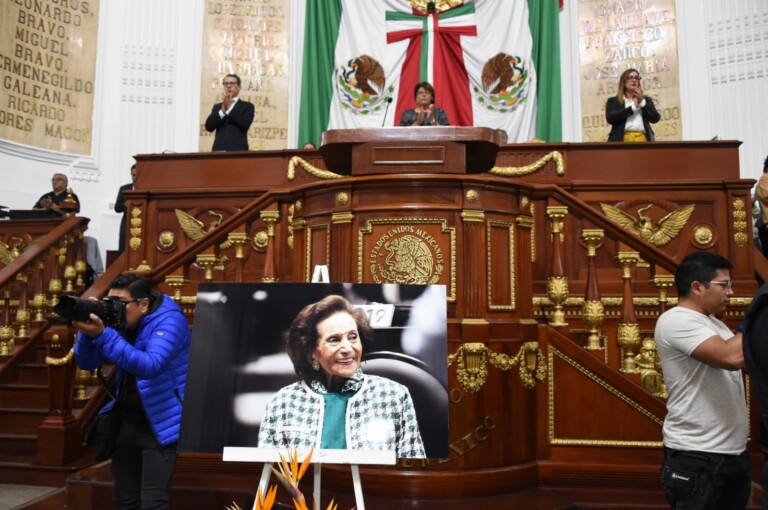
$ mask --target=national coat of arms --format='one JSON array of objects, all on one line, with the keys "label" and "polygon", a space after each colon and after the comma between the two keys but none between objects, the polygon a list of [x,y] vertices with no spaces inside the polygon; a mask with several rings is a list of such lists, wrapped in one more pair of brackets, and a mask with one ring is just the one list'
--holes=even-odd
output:
[{"label": "national coat of arms", "polygon": [[384,71],[380,63],[370,55],[360,55],[335,70],[336,82],[341,107],[356,114],[367,115],[381,110],[387,102],[391,100],[394,90],[393,86],[386,87],[386,79]]},{"label": "national coat of arms", "polygon": [[507,53],[498,53],[484,64],[481,80],[482,88],[474,86],[473,91],[475,95],[475,100],[482,104],[487,110],[503,113],[513,112],[517,107],[526,102],[528,95],[528,72],[521,58]]}]

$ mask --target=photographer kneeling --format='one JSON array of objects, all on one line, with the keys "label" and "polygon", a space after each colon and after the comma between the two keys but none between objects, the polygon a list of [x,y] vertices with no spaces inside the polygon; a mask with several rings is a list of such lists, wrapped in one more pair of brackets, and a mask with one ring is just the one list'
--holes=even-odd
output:
[{"label": "photographer kneeling", "polygon": [[75,354],[79,368],[93,370],[109,359],[116,367],[116,390],[112,400],[99,411],[99,416],[109,413],[116,416],[117,431],[113,455],[114,490],[113,495],[116,508],[168,509],[170,486],[176,460],[176,444],[178,440],[190,345],[190,329],[180,307],[168,296],[151,290],[150,282],[142,276],[128,273],[113,280],[109,286],[108,298],[120,300],[124,306],[124,327],[119,331],[107,326],[97,314],[91,312],[89,321],[73,320],[72,324],[80,332],[75,347]]}]

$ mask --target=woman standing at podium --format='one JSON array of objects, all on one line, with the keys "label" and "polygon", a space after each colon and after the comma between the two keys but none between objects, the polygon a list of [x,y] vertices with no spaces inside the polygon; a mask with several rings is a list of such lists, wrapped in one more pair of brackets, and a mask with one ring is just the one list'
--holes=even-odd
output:
[{"label": "woman standing at podium", "polygon": [[296,372],[303,379],[279,390],[268,402],[265,417],[260,427],[258,438],[258,448],[302,449],[315,448],[395,451],[398,458],[424,458],[426,454],[420,433],[413,402],[407,387],[386,378],[363,373],[360,366],[364,349],[369,348],[373,340],[373,332],[363,311],[355,308],[342,296],[331,295],[303,308],[294,319],[289,331],[287,351]]},{"label": "woman standing at podium", "polygon": [[416,109],[409,109],[404,111],[400,120],[400,126],[428,126],[441,125],[446,126],[450,124],[444,110],[440,108],[435,108],[434,104],[435,100],[435,92],[433,86],[427,81],[416,84],[414,91],[414,99],[417,105]]},{"label": "woman standing at podium", "polygon": [[630,68],[622,73],[619,80],[617,96],[608,98],[605,110],[606,120],[612,127],[607,141],[641,142],[655,141],[654,133],[650,124],[659,122],[660,116],[651,98],[645,95],[641,85],[641,77],[637,70]]}]

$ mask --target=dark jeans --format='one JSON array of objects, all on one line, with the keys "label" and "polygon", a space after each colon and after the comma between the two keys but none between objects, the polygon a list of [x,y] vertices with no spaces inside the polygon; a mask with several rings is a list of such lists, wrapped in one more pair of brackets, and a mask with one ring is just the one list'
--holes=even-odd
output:
[{"label": "dark jeans", "polygon": [[112,460],[112,466],[114,477],[114,486],[113,499],[118,510],[169,510],[169,497],[171,481],[177,458],[176,445],[161,449],[158,444],[147,422],[123,419]]},{"label": "dark jeans", "polygon": [[747,452],[737,455],[726,455],[703,452],[674,450],[665,447],[665,458],[661,473],[661,483],[672,509],[677,510],[745,510],[751,490],[751,459]]}]

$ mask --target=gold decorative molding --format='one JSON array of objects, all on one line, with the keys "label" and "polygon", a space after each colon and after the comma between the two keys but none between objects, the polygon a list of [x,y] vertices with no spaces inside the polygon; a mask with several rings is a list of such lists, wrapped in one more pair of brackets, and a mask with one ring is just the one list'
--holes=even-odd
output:
[{"label": "gold decorative molding", "polygon": [[354,214],[351,212],[341,212],[337,213],[332,213],[332,224],[338,225],[339,224],[351,224],[354,219]]},{"label": "gold decorative molding", "polygon": [[462,221],[466,223],[476,222],[481,223],[485,221],[485,215],[484,211],[476,210],[462,210],[461,215]]},{"label": "gold decorative molding", "polygon": [[749,237],[746,232],[747,223],[746,220],[746,211],[744,210],[745,204],[741,198],[736,198],[733,202],[733,209],[732,214],[734,219],[733,223],[734,237],[734,241],[738,247],[743,247],[747,244]]},{"label": "gold decorative molding", "polygon": [[302,158],[298,156],[294,156],[289,160],[287,172],[287,177],[289,181],[295,180],[295,170],[296,166],[300,166],[311,175],[322,180],[329,180],[342,178],[343,176],[330,171],[321,169],[312,165]]},{"label": "gold decorative molding", "polygon": [[296,209],[294,204],[288,205],[287,228],[287,243],[289,248],[293,249],[294,245],[294,216]]},{"label": "gold decorative molding", "polygon": [[306,281],[311,283],[312,273],[312,246],[313,242],[312,238],[314,231],[325,230],[326,234],[325,252],[325,259],[323,264],[330,266],[330,225],[327,223],[322,223],[308,226],[308,232],[306,236],[306,262],[305,266],[306,274]]},{"label": "gold decorative molding", "polygon": [[467,202],[474,203],[478,201],[479,199],[479,192],[473,189],[471,189],[466,191],[465,196],[465,200],[466,198]]},{"label": "gold decorative molding", "polygon": [[[531,235],[533,235],[534,221],[533,217],[520,215],[521,216],[517,216],[515,220],[517,225],[523,228],[531,229]],[[532,249],[533,251],[533,244]]]},{"label": "gold decorative molding", "polygon": [[[486,228],[487,250],[487,298],[489,310],[508,311],[515,310],[516,306],[515,295],[515,256],[514,233],[514,225],[508,222],[492,221],[488,221]],[[497,277],[493,272],[493,256],[496,252],[493,248],[491,231],[495,228],[506,229],[509,255],[507,260],[509,275],[508,282],[502,282],[508,284],[509,302],[501,304],[494,304],[492,296],[493,284]]]},{"label": "gold decorative molding", "polygon": [[[647,307],[655,307],[659,305],[659,298],[643,297],[639,297],[635,296],[632,303],[636,306]],[[553,306],[553,302],[546,296],[533,296],[532,301],[533,305],[540,308],[544,308]],[[600,301],[607,307],[617,307],[621,306],[623,299],[622,297],[603,296]],[[577,296],[575,297],[568,297],[562,305],[566,307],[582,307],[584,302],[584,298]],[[732,297],[730,300],[730,305],[733,306],[737,303],[744,303],[738,300],[749,300],[750,303],[752,298],[736,298]],[[676,305],[678,301],[678,297],[668,297],[668,303],[671,305]]]},{"label": "gold decorative molding", "polygon": [[706,248],[711,246],[714,242],[715,235],[713,229],[709,225],[703,224],[699,224],[693,227],[693,240],[696,245],[701,248]]},{"label": "gold decorative molding", "polygon": [[336,196],[336,203],[341,206],[344,206],[348,204],[350,198],[348,193],[346,192],[338,192]]},{"label": "gold decorative molding", "polygon": [[606,216],[625,230],[645,240],[656,247],[664,246],[674,239],[685,226],[695,209],[695,204],[690,204],[669,213],[658,221],[657,226],[653,227],[653,220],[642,213],[652,208],[652,203],[637,210],[637,218],[609,204],[600,203],[601,208]]},{"label": "gold decorative molding", "polygon": [[518,177],[532,174],[540,170],[549,160],[554,160],[556,164],[556,171],[557,175],[561,176],[565,175],[565,170],[564,159],[561,153],[557,151],[552,151],[535,162],[526,166],[518,167],[502,167],[496,166],[489,171],[490,174],[506,177]]},{"label": "gold decorative molding", "polygon": [[130,227],[129,232],[131,237],[129,241],[129,246],[133,251],[137,251],[141,247],[142,225],[142,221],[141,216],[142,212],[139,207],[133,207],[131,211]]},{"label": "gold decorative molding", "polygon": [[175,241],[175,235],[173,231],[169,230],[164,230],[158,234],[157,243],[160,248],[164,250],[168,250],[174,245]]},{"label": "gold decorative molding", "polygon": [[[366,226],[358,230],[358,283],[363,283],[364,267],[371,267],[371,257],[375,257],[375,248],[368,253],[364,253],[365,235],[372,235],[376,226],[383,225],[392,225],[393,227],[378,240],[382,243],[378,247],[394,250],[395,246],[385,247],[385,243],[391,238],[402,239],[398,234],[407,235],[415,238],[408,240],[423,248],[423,242],[427,246],[434,257],[434,261],[432,269],[432,277],[422,283],[431,284],[438,283],[439,277],[434,276],[443,273],[446,262],[441,249],[432,253],[435,244],[438,244],[436,239],[430,234],[421,229],[419,225],[440,225],[440,234],[447,234],[449,239],[450,276],[447,286],[447,302],[454,302],[456,298],[456,228],[449,226],[446,219],[423,218],[383,218],[366,220]],[[378,277],[374,274],[371,275],[375,283],[419,283],[420,280],[406,281],[409,277],[404,273],[403,278],[397,277],[397,281],[391,281],[387,278]]]},{"label": "gold decorative molding", "polygon": [[46,356],[45,361],[46,365],[51,366],[63,366],[69,363],[73,359],[74,355],[74,348],[73,346],[65,356],[61,358],[57,358]]},{"label": "gold decorative molding", "polygon": [[448,366],[457,364],[457,380],[464,390],[471,393],[475,393],[482,389],[486,381],[488,372],[486,360],[500,370],[507,371],[518,365],[522,384],[527,389],[533,389],[537,381],[542,382],[546,377],[546,367],[543,354],[537,342],[524,342],[517,354],[512,357],[502,353],[495,353],[484,344],[478,342],[462,344],[454,354],[448,356]]},{"label": "gold decorative molding", "polygon": [[265,228],[260,230],[256,231],[253,235],[252,241],[253,245],[257,250],[262,251],[266,249],[269,243],[269,237],[268,232]]},{"label": "gold decorative molding", "polygon": [[554,389],[557,375],[553,365],[555,357],[559,358],[623,402],[660,427],[663,425],[663,419],[659,418],[616,388],[608,383],[597,375],[581,365],[571,358],[550,345],[548,351],[549,378],[548,397],[548,420],[549,444],[557,446],[595,446],[628,447],[659,448],[663,446],[662,441],[629,441],[594,439],[560,438],[555,436],[555,424],[556,420],[555,409],[555,398]]}]

